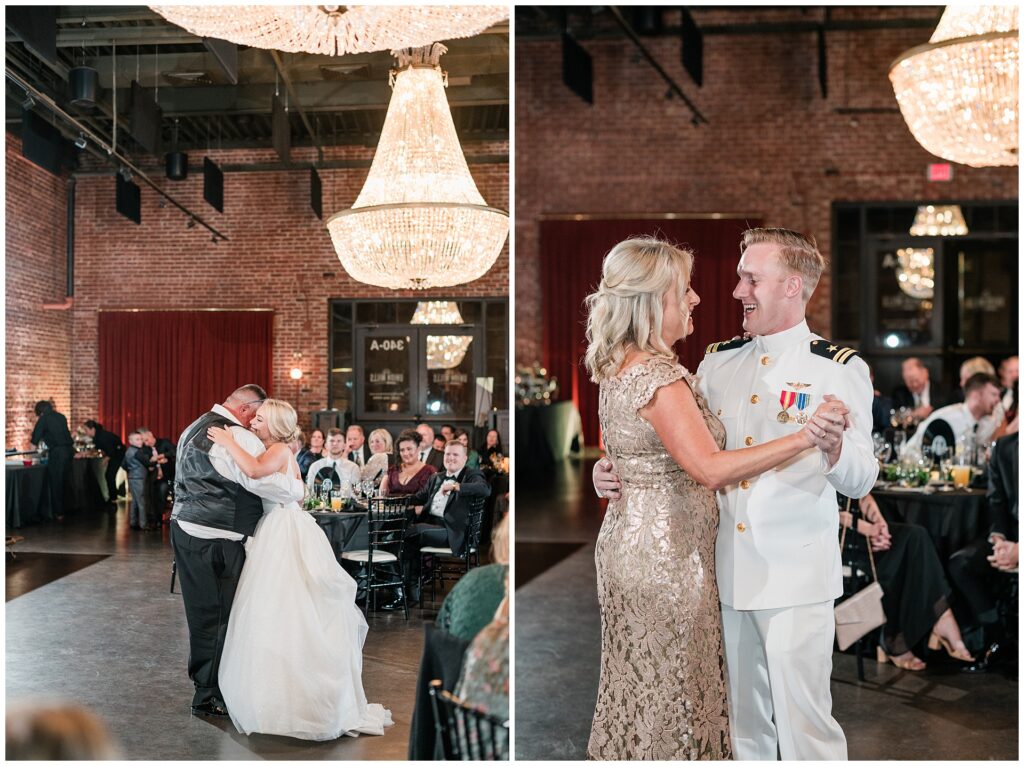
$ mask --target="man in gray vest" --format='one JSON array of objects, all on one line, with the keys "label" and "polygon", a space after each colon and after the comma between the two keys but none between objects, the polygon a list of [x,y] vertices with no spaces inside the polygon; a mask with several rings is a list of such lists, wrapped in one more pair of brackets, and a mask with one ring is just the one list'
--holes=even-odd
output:
[{"label": "man in gray vest", "polygon": [[189,630],[190,650],[188,672],[196,687],[191,710],[198,714],[223,715],[227,713],[218,685],[218,670],[232,602],[245,559],[244,541],[253,534],[263,511],[262,497],[278,504],[302,499],[295,496],[294,484],[278,473],[258,480],[247,478],[234,461],[211,455],[212,442],[206,437],[209,426],[229,427],[236,441],[254,456],[262,453],[265,447],[248,427],[267,394],[259,385],[249,384],[236,389],[223,404],[215,406],[186,428],[178,442],[174,505],[171,518],[171,539]]}]

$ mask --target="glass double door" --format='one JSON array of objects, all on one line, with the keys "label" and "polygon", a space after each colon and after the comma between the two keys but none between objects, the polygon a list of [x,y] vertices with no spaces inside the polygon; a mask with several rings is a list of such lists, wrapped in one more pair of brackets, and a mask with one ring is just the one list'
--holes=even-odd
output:
[{"label": "glass double door", "polygon": [[472,325],[393,325],[356,328],[355,414],[358,421],[457,420],[472,419],[474,415],[477,377],[483,375],[485,361],[482,357],[480,330]]}]

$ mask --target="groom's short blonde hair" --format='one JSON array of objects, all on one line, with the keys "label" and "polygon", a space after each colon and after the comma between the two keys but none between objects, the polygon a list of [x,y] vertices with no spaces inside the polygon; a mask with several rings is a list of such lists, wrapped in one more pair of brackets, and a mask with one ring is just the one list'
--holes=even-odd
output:
[{"label": "groom's short blonde hair", "polygon": [[813,237],[792,230],[781,228],[755,228],[746,230],[743,234],[740,246],[741,257],[749,246],[761,243],[775,244],[779,247],[778,260],[783,270],[801,276],[803,285],[802,297],[805,304],[809,301],[820,279],[828,264],[820,252]]}]

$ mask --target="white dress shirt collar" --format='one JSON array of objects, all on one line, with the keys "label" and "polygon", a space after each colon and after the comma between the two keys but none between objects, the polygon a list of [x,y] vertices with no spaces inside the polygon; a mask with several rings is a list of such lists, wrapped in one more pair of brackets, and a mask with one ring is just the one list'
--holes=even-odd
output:
[{"label": "white dress shirt collar", "polygon": [[229,419],[238,425],[244,427],[233,413],[221,404],[215,404],[211,409],[211,411]]},{"label": "white dress shirt collar", "polygon": [[810,337],[811,333],[805,319],[788,329],[769,335],[757,336],[755,341],[759,350],[768,353],[778,353],[791,347]]}]

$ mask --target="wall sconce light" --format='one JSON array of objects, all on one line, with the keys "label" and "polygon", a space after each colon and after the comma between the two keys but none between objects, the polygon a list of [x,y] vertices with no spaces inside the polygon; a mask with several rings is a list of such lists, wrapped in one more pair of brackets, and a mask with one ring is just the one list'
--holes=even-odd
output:
[{"label": "wall sconce light", "polygon": [[302,379],[303,375],[301,368],[297,367],[293,367],[290,371],[290,378],[297,381]]}]

